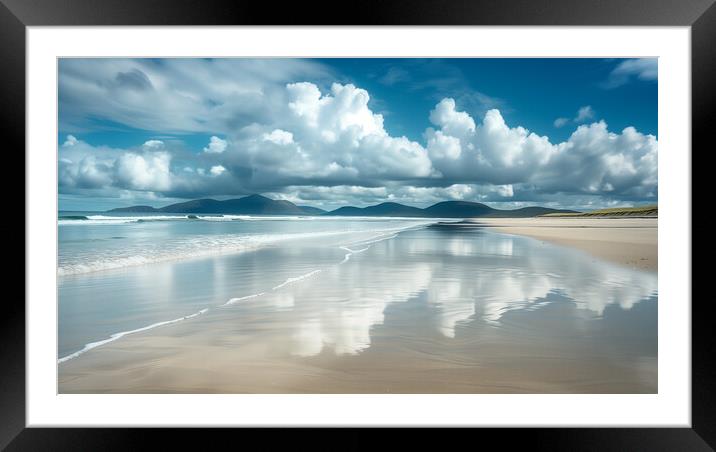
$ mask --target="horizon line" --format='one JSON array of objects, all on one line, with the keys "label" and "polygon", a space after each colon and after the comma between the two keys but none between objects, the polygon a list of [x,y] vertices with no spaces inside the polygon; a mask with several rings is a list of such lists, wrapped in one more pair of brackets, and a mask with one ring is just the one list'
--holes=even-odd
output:
[{"label": "horizon line", "polygon": [[[260,193],[254,193],[232,198],[220,199],[209,197],[194,198],[176,202],[157,207],[146,204],[134,204],[126,206],[115,207],[103,210],[78,210],[58,209],[58,211],[85,211],[108,212],[112,210],[117,209],[136,207],[150,207],[154,209],[159,209],[173,205],[187,202],[205,200],[211,200],[219,202],[223,202],[255,196],[259,196],[274,201],[286,201],[296,206],[313,208],[329,212],[337,210],[346,207],[352,207],[358,209],[363,209],[378,206],[384,204],[394,204],[419,209],[426,209],[435,205],[446,202],[464,202],[474,204],[480,204],[498,210],[516,210],[531,207],[541,207],[559,210],[570,210],[581,209],[586,211],[593,210],[601,210],[615,208],[630,208],[629,206],[606,207],[548,207],[542,204],[535,204],[505,209],[491,206],[489,203],[514,202],[516,201],[490,201],[484,202],[455,199],[447,199],[435,202],[425,207],[419,207],[394,201],[383,201],[368,205],[364,207],[358,207],[354,205],[342,205],[331,210],[306,204],[298,204],[292,201],[285,199],[275,199]],[[658,201],[651,203],[633,203],[631,208],[642,207],[658,206]],[[223,196],[232,196],[230,195],[220,195]]]}]

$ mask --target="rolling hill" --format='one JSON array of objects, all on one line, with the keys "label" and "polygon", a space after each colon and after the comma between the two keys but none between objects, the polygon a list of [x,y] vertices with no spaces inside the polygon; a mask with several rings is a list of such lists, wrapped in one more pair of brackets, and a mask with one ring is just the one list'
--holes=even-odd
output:
[{"label": "rolling hill", "polygon": [[137,213],[150,213],[225,214],[267,215],[301,215],[403,217],[436,218],[456,218],[487,217],[510,218],[531,217],[548,214],[580,214],[574,211],[554,209],[536,206],[507,210],[496,209],[481,203],[462,201],[450,201],[440,202],[424,209],[391,202],[387,202],[363,208],[347,206],[328,212],[318,208],[307,206],[299,206],[284,200],[275,200],[255,194],[246,197],[221,201],[212,199],[200,199],[174,204],[160,208],[155,208],[148,206],[136,206],[112,209],[108,212]]},{"label": "rolling hill", "polygon": [[122,212],[126,213],[137,212],[145,213],[149,212],[164,213],[214,214],[243,214],[266,215],[320,215],[326,211],[314,207],[298,206],[288,201],[271,199],[257,194],[246,197],[221,201],[212,199],[201,199],[173,204],[160,208],[153,208],[146,206],[136,206],[113,209],[108,212]]},{"label": "rolling hill", "polygon": [[363,208],[359,208],[350,206],[337,209],[323,214],[334,216],[383,216],[406,217],[449,218],[490,217],[514,218],[525,217],[532,217],[549,213],[578,213],[574,211],[554,209],[536,206],[510,210],[502,210],[493,208],[481,203],[462,201],[447,201],[437,203],[425,209],[407,206],[396,203],[385,203]]},{"label": "rolling hill", "polygon": [[325,213],[324,215],[339,216],[383,216],[406,217],[426,217],[424,209],[413,207],[391,202],[386,202],[377,205],[363,208],[359,208],[351,206],[342,207],[338,209]]}]

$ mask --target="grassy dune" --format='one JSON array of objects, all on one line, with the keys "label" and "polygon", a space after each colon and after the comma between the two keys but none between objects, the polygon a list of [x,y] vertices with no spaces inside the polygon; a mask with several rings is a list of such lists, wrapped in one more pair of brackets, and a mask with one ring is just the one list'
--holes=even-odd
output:
[{"label": "grassy dune", "polygon": [[625,207],[601,209],[588,212],[576,213],[551,213],[540,216],[542,217],[627,217],[642,216],[657,217],[658,215],[658,205],[646,205],[648,206],[632,207]]}]

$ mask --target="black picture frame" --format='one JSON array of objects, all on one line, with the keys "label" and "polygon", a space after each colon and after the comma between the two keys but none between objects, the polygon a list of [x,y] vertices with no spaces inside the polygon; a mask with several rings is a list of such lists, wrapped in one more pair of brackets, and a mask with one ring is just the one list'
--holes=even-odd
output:
[{"label": "black picture frame", "polygon": [[[492,1],[386,0],[339,4],[325,1],[281,3],[247,1],[155,0],[0,0],[0,115],[6,150],[25,149],[25,54],[26,26],[142,25],[387,25],[433,25],[626,26],[691,26],[692,100],[692,149],[712,149],[706,142],[716,104],[716,7],[713,0],[510,0]],[[0,318],[0,449],[15,450],[126,450],[155,448],[151,440],[180,442],[183,446],[200,445],[204,448],[235,448],[240,445],[223,437],[239,438],[245,446],[258,439],[266,448],[275,449],[281,440],[299,446],[310,432],[291,430],[290,434],[276,435],[264,431],[195,429],[100,429],[25,428],[25,308],[20,296],[5,297]],[[450,441],[479,436],[480,445],[496,439],[502,446],[526,445],[534,449],[567,450],[712,450],[716,447],[716,368],[714,364],[715,337],[707,311],[710,300],[703,299],[692,304],[692,428],[667,429],[643,428],[519,429],[515,434],[499,429],[463,430],[457,439],[450,434]],[[315,448],[352,449],[374,447],[371,433],[363,429],[332,429]],[[393,439],[383,439],[381,445],[405,447],[408,442],[423,443],[428,431],[414,429]]]}]

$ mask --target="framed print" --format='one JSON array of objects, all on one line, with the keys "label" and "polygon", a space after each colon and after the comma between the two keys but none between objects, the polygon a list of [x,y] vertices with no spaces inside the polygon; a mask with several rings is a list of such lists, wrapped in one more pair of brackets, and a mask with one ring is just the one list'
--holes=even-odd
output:
[{"label": "framed print", "polygon": [[[705,307],[692,302],[691,231],[691,149],[703,146],[713,101],[715,7],[709,2],[630,4],[583,2],[580,8],[527,2],[451,5],[383,3],[359,8],[354,16],[323,17],[251,4],[135,4],[71,2],[63,9],[54,4],[5,1],[3,5],[3,118],[25,159],[25,304],[8,302],[3,333],[2,440],[10,449],[138,447],[148,435],[162,440],[175,432],[122,427],[520,427],[521,439],[551,449],[710,450],[714,443],[712,344]],[[369,441],[366,430],[333,432],[356,447]],[[175,435],[199,445],[208,430],[181,430]]]}]

